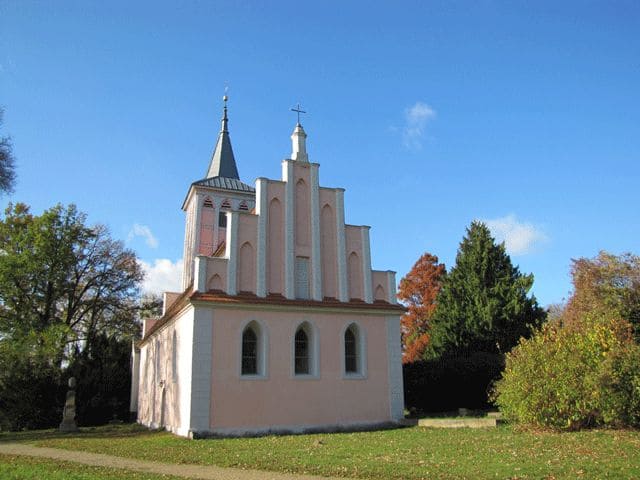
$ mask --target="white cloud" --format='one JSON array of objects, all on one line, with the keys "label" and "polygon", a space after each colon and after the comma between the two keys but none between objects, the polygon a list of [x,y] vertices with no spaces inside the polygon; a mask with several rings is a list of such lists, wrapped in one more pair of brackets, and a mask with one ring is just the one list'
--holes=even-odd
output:
[{"label": "white cloud", "polygon": [[161,294],[166,291],[175,292],[180,292],[182,288],[183,259],[179,259],[175,263],[168,259],[154,259],[153,264],[140,260],[139,262],[145,275],[142,285],[142,291],[146,293],[154,293]]},{"label": "white cloud", "polygon": [[148,226],[135,223],[133,226],[128,235],[127,239],[129,242],[136,237],[143,237],[147,246],[154,249],[158,247],[158,241],[153,234]]},{"label": "white cloud", "polygon": [[498,242],[504,242],[508,253],[514,255],[525,255],[532,252],[540,243],[544,243],[549,240],[547,236],[541,228],[530,223],[518,221],[514,213],[506,216],[495,219],[483,220]]},{"label": "white cloud", "polygon": [[427,123],[431,119],[435,118],[436,114],[435,110],[425,103],[418,101],[412,107],[405,109],[405,124],[402,131],[402,137],[404,146],[411,149],[420,149],[422,146],[422,140],[424,136]]}]

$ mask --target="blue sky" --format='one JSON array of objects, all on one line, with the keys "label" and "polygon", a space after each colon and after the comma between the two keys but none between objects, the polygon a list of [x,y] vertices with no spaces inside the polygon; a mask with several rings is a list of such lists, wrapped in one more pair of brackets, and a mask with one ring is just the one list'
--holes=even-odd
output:
[{"label": "blue sky", "polygon": [[138,252],[150,273],[150,289],[170,280],[182,255],[184,217],[180,207],[189,184],[204,175],[216,139],[225,84],[229,86],[230,132],[241,178],[251,184],[258,176],[280,178],[280,161],[289,155],[295,115],[288,110],[299,100],[309,113],[303,117],[310,159],[321,164],[321,184],[344,187],[347,222],[371,225],[373,267],[398,271],[398,281],[425,250],[435,254],[450,267],[465,229],[474,218],[487,221],[498,238],[506,240],[514,262],[535,275],[534,293],[544,305],[568,296],[570,258],[596,255],[599,250],[640,252],[640,2],[401,2],[37,2],[0,0],[0,104],[6,109],[2,135],[11,135],[18,166],[17,192],[0,202],[25,201],[36,213],[58,202],[75,204]]}]

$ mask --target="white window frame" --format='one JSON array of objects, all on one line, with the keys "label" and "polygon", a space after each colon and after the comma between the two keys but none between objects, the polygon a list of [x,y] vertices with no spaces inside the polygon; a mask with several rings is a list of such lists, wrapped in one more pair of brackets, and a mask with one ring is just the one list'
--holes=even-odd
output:
[{"label": "white window frame", "polygon": [[[268,348],[269,344],[268,337],[268,331],[264,323],[258,320],[253,319],[243,323],[239,331],[237,345],[238,345],[237,354],[237,371],[238,377],[242,380],[264,380],[268,379]],[[257,338],[257,374],[242,374],[242,359],[243,335],[245,330],[250,327],[253,328]]]},{"label": "white window frame", "polygon": [[[291,378],[298,380],[312,380],[320,378],[319,368],[320,362],[320,349],[318,329],[314,322],[308,319],[296,323],[291,335],[291,349],[290,374]],[[295,373],[295,338],[296,334],[300,328],[303,328],[307,336],[309,347],[309,373],[305,374],[299,374]]]},{"label": "white window frame", "polygon": [[[362,326],[362,325],[355,321],[352,321],[345,324],[341,330],[339,342],[340,341],[341,368],[342,378],[349,380],[362,380],[367,378],[367,356],[368,352],[367,345],[366,332]],[[345,333],[351,326],[355,326],[356,348],[356,356],[357,372],[346,372],[345,349]]]}]

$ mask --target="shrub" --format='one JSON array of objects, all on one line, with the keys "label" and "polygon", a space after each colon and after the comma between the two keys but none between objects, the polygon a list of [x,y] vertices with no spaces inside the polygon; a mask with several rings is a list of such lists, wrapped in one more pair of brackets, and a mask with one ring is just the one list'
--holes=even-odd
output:
[{"label": "shrub", "polygon": [[411,412],[448,412],[456,410],[460,407],[472,409],[485,409],[491,406],[488,396],[489,389],[494,380],[498,378],[504,366],[504,356],[495,353],[475,352],[464,356],[448,357],[442,357],[432,360],[411,363],[403,365],[404,381],[405,405]]},{"label": "shrub", "polygon": [[530,339],[524,339],[506,356],[506,367],[501,380],[496,383],[493,397],[506,419],[530,426],[569,430],[600,426],[640,426],[640,347],[633,342],[630,333],[630,325],[625,321],[600,315],[585,315],[580,321],[565,325],[560,322],[545,325]]}]

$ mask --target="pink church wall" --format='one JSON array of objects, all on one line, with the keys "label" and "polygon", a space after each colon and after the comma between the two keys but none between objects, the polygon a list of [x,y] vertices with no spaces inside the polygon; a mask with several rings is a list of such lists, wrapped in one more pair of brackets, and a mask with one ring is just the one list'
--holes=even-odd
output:
[{"label": "pink church wall", "polygon": [[[390,420],[386,333],[385,318],[350,314],[308,314],[281,312],[254,312],[228,310],[217,312],[213,321],[212,400],[210,412],[211,428],[235,430],[286,427],[290,428],[318,425],[334,425],[383,422]],[[244,327],[255,319],[266,331],[268,348],[266,354],[266,375],[264,379],[244,379],[240,377],[241,336]],[[304,320],[315,326],[315,332],[319,340],[319,376],[314,378],[296,378],[293,374],[293,339],[297,326]],[[366,337],[367,366],[365,379],[344,378],[342,340],[344,329],[352,322],[357,322]]]},{"label": "pink church wall", "polygon": [[237,268],[238,274],[237,278],[238,284],[236,289],[240,292],[247,292],[256,293],[256,257],[257,229],[257,216],[253,214],[243,213],[238,216],[239,221],[238,230],[238,261]]},{"label": "pink church wall", "polygon": [[364,300],[362,257],[363,259],[362,230],[361,226],[345,225],[345,231],[346,245],[347,267],[349,298]]},{"label": "pink church wall", "polygon": [[284,271],[284,213],[282,200],[276,194],[269,202],[267,248],[268,252],[267,259],[267,293],[283,294],[284,290]]},{"label": "pink church wall", "polygon": [[[211,255],[215,247],[214,242],[214,226],[216,218],[216,211],[213,207],[207,206],[203,206],[201,210],[200,229],[200,242],[198,250],[198,254],[203,255]],[[210,201],[210,197],[208,197]]]},{"label": "pink church wall", "polygon": [[227,267],[228,261],[226,258],[216,257],[211,257],[207,259],[207,290],[219,290],[226,291],[227,277]]},{"label": "pink church wall", "polygon": [[387,300],[388,273],[383,271],[372,271],[372,283],[374,300]]},{"label": "pink church wall", "polygon": [[336,221],[335,210],[328,202],[322,206],[320,217],[321,248],[322,266],[322,288],[324,297],[338,298],[337,286],[338,282],[337,275],[337,254]]},{"label": "pink church wall", "polygon": [[295,225],[294,229],[295,233],[295,256],[305,257],[309,258],[311,255],[311,224],[310,193],[311,189],[309,164],[300,164],[296,163],[294,166],[295,198],[294,219]]}]

